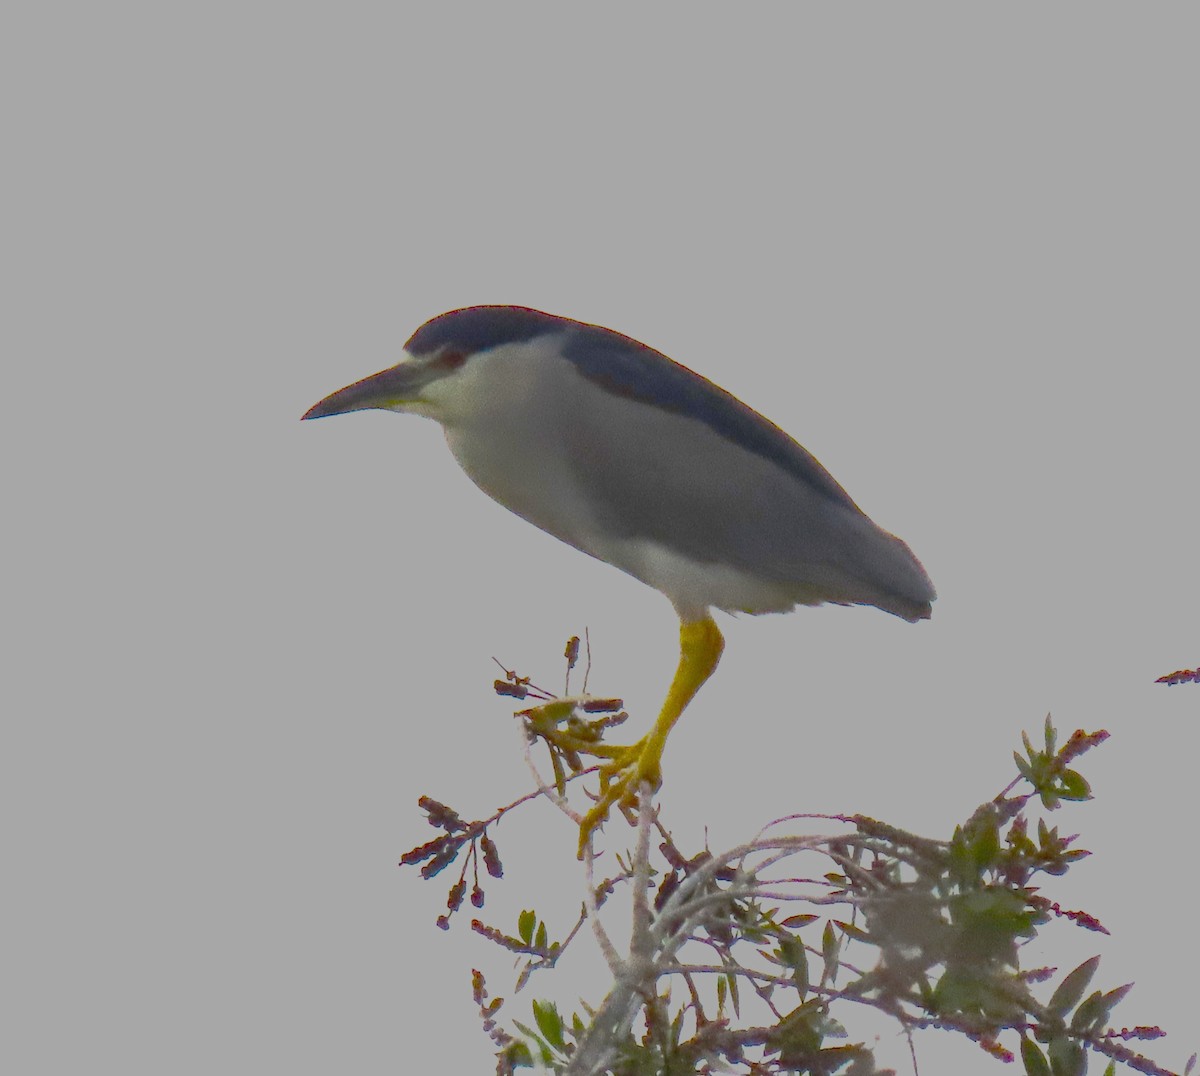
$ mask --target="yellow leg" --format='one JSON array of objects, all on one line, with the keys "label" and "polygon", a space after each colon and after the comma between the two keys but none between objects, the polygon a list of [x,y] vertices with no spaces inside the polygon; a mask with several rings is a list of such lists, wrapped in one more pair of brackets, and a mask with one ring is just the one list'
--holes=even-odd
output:
[{"label": "yellow leg", "polygon": [[659,715],[649,734],[633,746],[621,749],[602,766],[600,797],[582,820],[580,831],[580,854],[593,830],[605,821],[612,805],[632,805],[638,789],[644,783],[655,789],[661,784],[661,760],[669,733],[690,701],[715,670],[724,648],[724,639],[711,615],[698,620],[680,622],[680,660],[673,680]]}]

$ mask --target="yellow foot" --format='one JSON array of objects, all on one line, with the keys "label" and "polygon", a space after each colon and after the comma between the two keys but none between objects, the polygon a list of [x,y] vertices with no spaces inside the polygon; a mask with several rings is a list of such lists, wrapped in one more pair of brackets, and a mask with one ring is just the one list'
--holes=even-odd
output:
[{"label": "yellow foot", "polygon": [[652,793],[661,784],[661,759],[669,733],[687,705],[715,669],[723,649],[723,638],[711,616],[706,615],[698,620],[682,621],[680,631],[680,661],[661,711],[650,733],[636,744],[624,748],[590,746],[585,751],[594,757],[607,757],[600,770],[601,779],[599,799],[583,818],[580,827],[579,854],[580,859],[593,831],[607,820],[610,809],[615,805],[622,809],[636,807],[638,791],[645,783]]},{"label": "yellow foot", "polygon": [[651,793],[661,785],[661,763],[662,745],[652,737],[647,737],[632,745],[618,749],[618,753],[603,764],[600,770],[600,794],[598,800],[581,821],[578,855],[582,858],[584,849],[593,832],[607,820],[611,808],[615,805],[621,810],[632,809],[637,806],[639,790],[645,785]]}]

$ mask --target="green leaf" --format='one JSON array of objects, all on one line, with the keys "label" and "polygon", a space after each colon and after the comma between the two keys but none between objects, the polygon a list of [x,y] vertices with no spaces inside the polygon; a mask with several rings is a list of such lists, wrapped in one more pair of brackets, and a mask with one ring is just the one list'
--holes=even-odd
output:
[{"label": "green leaf", "polygon": [[684,1021],[688,1014],[687,1007],[681,1007],[674,1018],[671,1023],[671,1032],[669,1041],[673,1049],[677,1049],[682,1040],[683,1034]]},{"label": "green leaf", "polygon": [[1050,1065],[1042,1051],[1032,1039],[1023,1037],[1020,1046],[1020,1052],[1027,1076],[1052,1076]]},{"label": "green leaf", "polygon": [[1086,1058],[1083,1045],[1065,1036],[1057,1036],[1050,1041],[1048,1052],[1053,1076],[1084,1076],[1086,1069]]},{"label": "green leaf", "polygon": [[731,972],[725,978],[728,984],[728,990],[731,1006],[735,1016],[740,1017],[740,996],[737,975]]},{"label": "green leaf", "polygon": [[1058,1017],[1063,1017],[1078,1004],[1098,967],[1100,957],[1096,956],[1087,960],[1067,975],[1055,991],[1047,1005],[1048,1011]]},{"label": "green leaf", "polygon": [[971,841],[970,850],[972,858],[976,867],[981,870],[993,866],[999,855],[1000,851],[999,828],[994,816],[982,824],[979,832],[974,835]]},{"label": "green leaf", "polygon": [[767,1044],[768,1050],[777,1050],[781,1064],[791,1067],[793,1071],[811,1070],[807,1062],[823,1045],[823,1031],[820,1011],[811,1008],[811,1002],[806,1002],[783,1018],[772,1031]]},{"label": "green leaf", "polygon": [[871,944],[879,944],[867,931],[851,923],[843,921],[837,921],[837,925],[847,938],[861,942]]},{"label": "green leaf", "polygon": [[838,967],[838,959],[839,943],[831,921],[827,921],[822,935],[822,951],[824,964],[823,981],[832,983],[835,978]]},{"label": "green leaf", "polygon": [[947,1014],[979,1011],[979,983],[964,970],[952,967],[945,971],[935,987],[933,997],[934,1007],[939,1014]]},{"label": "green leaf", "polygon": [[519,1040],[514,1040],[504,1049],[504,1056],[512,1068],[532,1068],[534,1064],[533,1056],[527,1044]]},{"label": "green leaf", "polygon": [[513,1020],[514,1026],[529,1040],[537,1047],[542,1065],[548,1067],[554,1064],[554,1055],[550,1047],[536,1031],[519,1021]]},{"label": "green leaf", "polygon": [[1084,1031],[1098,1023],[1098,1017],[1103,1015],[1103,995],[1101,991],[1094,991],[1075,1011],[1069,1024],[1072,1031]]},{"label": "green leaf", "polygon": [[1089,783],[1076,770],[1064,770],[1060,776],[1062,798],[1072,801],[1083,801],[1091,799],[1092,795]]},{"label": "green leaf", "polygon": [[535,947],[544,950],[548,948],[548,934],[545,922],[539,923],[536,933]]},{"label": "green leaf", "polygon": [[792,979],[802,1001],[810,985],[807,954],[803,944],[797,939],[791,937],[780,939],[778,954],[780,962],[792,970]]},{"label": "green leaf", "polygon": [[978,881],[979,875],[964,833],[961,826],[956,826],[950,841],[948,850],[949,856],[949,868],[953,876],[960,884],[969,885]]},{"label": "green leaf", "polygon": [[531,708],[531,716],[555,723],[559,723],[572,716],[576,705],[573,699],[559,699],[546,702]]},{"label": "green leaf", "polygon": [[1020,936],[1033,936],[1035,912],[1029,908],[1025,898],[1020,892],[1001,886],[990,886],[951,897],[946,904],[953,923],[958,930],[956,949],[959,955],[986,962],[998,960],[1011,965],[1015,958],[1015,943]]},{"label": "green leaf", "polygon": [[561,1051],[565,1050],[564,1024],[555,1004],[551,1002],[542,1002],[534,999],[532,1005],[535,1021],[541,1033],[547,1042],[557,1050]]},{"label": "green leaf", "polygon": [[534,928],[537,921],[536,913],[532,910],[523,910],[520,914],[518,922],[518,934],[522,941],[528,946],[532,943]]},{"label": "green leaf", "polygon": [[1130,983],[1104,993],[1096,992],[1076,1010],[1071,1025],[1073,1030],[1102,1030],[1109,1022],[1112,1011],[1116,1006],[1132,989],[1134,984]]}]

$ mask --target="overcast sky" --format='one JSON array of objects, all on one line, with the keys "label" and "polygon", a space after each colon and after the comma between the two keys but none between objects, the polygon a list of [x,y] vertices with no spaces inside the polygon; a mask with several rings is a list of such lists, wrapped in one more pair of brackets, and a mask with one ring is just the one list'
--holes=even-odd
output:
[{"label": "overcast sky", "polygon": [[[491,694],[492,658],[557,688],[564,639],[591,629],[594,691],[623,695],[639,730],[652,720],[676,660],[676,620],[661,595],[549,538],[491,503],[456,468],[434,423],[379,413],[301,424],[298,415],[327,392],[395,362],[404,339],[427,317],[467,303],[512,302],[607,325],[643,340],[725,386],[802,441],[878,523],[908,540],[940,590],[932,621],[914,626],[870,609],[803,609],[789,616],[720,618],[728,647],[722,665],[673,735],[666,758],[666,817],[684,843],[732,844],[789,811],[861,811],[938,836],[1008,782],[1020,731],[1054,720],[1114,734],[1083,766],[1099,798],[1055,820],[1095,853],[1049,895],[1106,923],[1111,940],[1059,926],[1029,963],[1102,957],[1103,984],[1139,983],[1117,1016],[1173,1031],[1154,1056],[1179,1068],[1195,1047],[1195,931],[1177,926],[1195,898],[1195,774],[1200,686],[1155,686],[1157,675],[1199,663],[1197,471],[1197,10],[1187,5],[494,5],[196,4],[27,5],[3,27],[6,521],[6,968],[12,1073],[491,1072],[490,1049],[470,1005],[469,969],[485,967],[494,993],[511,994],[510,960],[457,923],[448,935],[433,927],[446,890],[395,866],[402,851],[433,836],[414,806],[422,792],[481,816],[529,788],[508,706]],[[538,805],[497,833],[509,877],[490,888],[487,918],[508,929],[530,904],[565,931],[581,898],[569,824]],[[605,982],[582,950],[572,966],[535,984],[505,1012],[526,1019],[532,994],[598,1001]],[[986,1070],[992,1061],[926,1040],[922,1076]],[[908,1048],[889,1034],[880,1059],[904,1066]]]}]

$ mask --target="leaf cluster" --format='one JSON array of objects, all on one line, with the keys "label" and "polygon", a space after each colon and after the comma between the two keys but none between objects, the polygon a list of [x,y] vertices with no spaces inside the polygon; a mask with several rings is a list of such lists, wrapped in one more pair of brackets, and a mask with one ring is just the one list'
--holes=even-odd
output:
[{"label": "leaf cluster", "polygon": [[[588,918],[603,939],[598,909],[615,889],[629,887],[636,915],[630,956],[608,955],[615,982],[603,1001],[564,1016],[554,1001],[534,1000],[531,1021],[513,1021],[511,1032],[497,1027],[498,1000],[477,999],[486,1030],[498,1047],[498,1074],[529,1067],[571,1076],[604,1072],[619,1076],[675,1076],[715,1072],[868,1076],[878,1073],[872,1049],[847,1031],[856,1007],[870,1008],[892,1019],[909,1038],[925,1030],[964,1035],[995,1059],[1020,1062],[1028,1076],[1083,1076],[1089,1054],[1155,1076],[1171,1074],[1126,1044],[1160,1037],[1158,1027],[1114,1028],[1111,1020],[1132,984],[1093,987],[1099,956],[1060,976],[1055,968],[1023,967],[1022,952],[1041,930],[1056,921],[1107,934],[1089,911],[1064,909],[1042,890],[1090,854],[1045,816],[1093,795],[1075,762],[1108,734],[1076,732],[1061,746],[1049,717],[1038,748],[1024,735],[1014,783],[982,804],[946,838],[923,837],[858,814],[823,818],[845,828],[834,835],[802,836],[772,824],[753,840],[719,855],[706,848],[688,855],[677,846],[648,801],[642,804],[637,852],[617,859],[619,873],[597,884],[589,877],[590,897],[570,934],[556,942],[536,910],[525,910],[511,933],[473,921],[475,932],[521,957],[518,991],[534,972],[552,968]],[[620,700],[607,700],[598,720],[566,700],[550,699],[521,714],[527,730],[550,746],[558,795],[584,770],[572,753],[577,741],[600,747],[584,753],[602,757],[604,732],[618,714]],[[485,845],[487,825],[537,792],[481,821],[466,823],[446,806],[424,797],[420,806],[442,835],[405,856],[428,878],[462,856],[461,888],[471,863],[500,864],[494,847]]]}]

